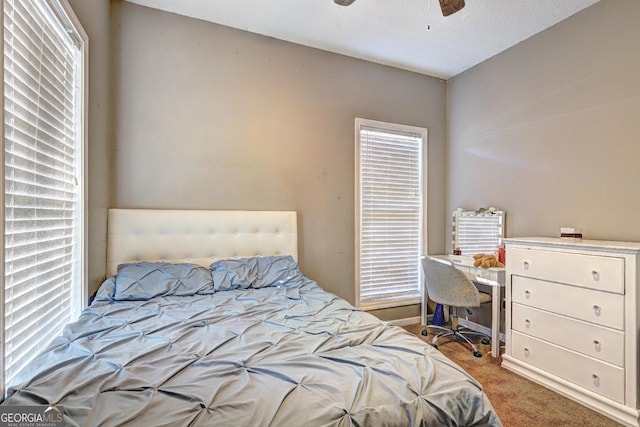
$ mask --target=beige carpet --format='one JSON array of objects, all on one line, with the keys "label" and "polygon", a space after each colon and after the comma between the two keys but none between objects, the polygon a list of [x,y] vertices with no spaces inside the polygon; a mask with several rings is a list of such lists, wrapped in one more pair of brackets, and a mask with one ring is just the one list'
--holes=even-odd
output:
[{"label": "beige carpet", "polygon": [[[474,357],[466,346],[455,342],[444,344],[444,340],[439,346],[439,350],[446,356],[458,364],[483,385],[485,391],[505,427],[543,426],[548,427],[558,426],[567,427],[609,427],[620,425],[609,418],[507,370],[500,367],[501,358],[491,358],[489,345],[477,345],[484,355],[480,358]],[[432,334],[427,337],[421,336],[421,325],[413,325],[405,328],[425,341],[430,342]]]}]

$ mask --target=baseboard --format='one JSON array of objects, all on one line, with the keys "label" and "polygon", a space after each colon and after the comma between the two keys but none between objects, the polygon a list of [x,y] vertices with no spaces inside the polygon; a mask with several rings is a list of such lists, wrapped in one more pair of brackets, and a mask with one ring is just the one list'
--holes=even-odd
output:
[{"label": "baseboard", "polygon": [[[492,329],[483,325],[473,322],[463,318],[459,318],[458,321],[459,325],[466,327],[474,331],[482,333],[492,338]],[[504,333],[500,332],[499,335],[499,340],[503,342],[505,341]]]},{"label": "baseboard", "polygon": [[416,316],[414,317],[392,320],[391,323],[397,326],[407,326],[417,324],[421,322],[421,318],[420,316]]}]

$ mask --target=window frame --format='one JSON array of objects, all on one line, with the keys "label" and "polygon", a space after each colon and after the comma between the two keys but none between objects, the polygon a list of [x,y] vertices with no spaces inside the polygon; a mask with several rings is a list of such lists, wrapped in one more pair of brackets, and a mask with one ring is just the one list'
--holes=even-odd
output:
[{"label": "window frame", "polygon": [[[87,231],[88,220],[87,197],[88,193],[87,176],[88,117],[89,87],[88,79],[89,69],[89,41],[88,36],[67,0],[41,0],[49,6],[64,26],[72,30],[80,41],[79,78],[80,83],[78,88],[80,92],[79,99],[81,105],[78,108],[77,134],[79,139],[77,149],[79,191],[80,217],[79,256],[80,271],[79,275],[80,281],[79,300],[75,300],[72,304],[78,304],[77,313],[87,306],[88,300],[88,271],[87,262],[88,258]],[[0,232],[3,242],[0,246],[0,266],[2,270],[2,277],[0,289],[0,339],[0,401],[4,400],[6,391],[4,333],[5,335],[5,289],[4,285],[5,265],[5,170],[4,81],[3,77],[1,84],[3,95],[3,103],[0,112],[0,127],[3,148],[0,152],[0,163],[2,171],[2,176],[0,180],[0,198],[4,206],[0,211]],[[4,73],[4,35],[0,40],[0,46],[3,53],[0,57],[0,66]],[[4,31],[4,16],[5,0],[0,0],[2,26]]]},{"label": "window frame", "polygon": [[[419,304],[421,303],[423,283],[420,258],[426,248],[427,236],[426,223],[427,201],[427,162],[428,140],[428,128],[407,125],[360,118],[355,118],[355,235],[355,306],[365,310],[373,310]],[[370,128],[376,128],[382,131],[396,131],[400,133],[412,133],[421,135],[422,143],[421,148],[421,158],[420,183],[421,195],[420,224],[419,253],[415,261],[418,274],[418,291],[416,296],[411,298],[391,300],[382,299],[378,301],[363,301],[361,293],[361,203],[361,132],[363,127]]]}]

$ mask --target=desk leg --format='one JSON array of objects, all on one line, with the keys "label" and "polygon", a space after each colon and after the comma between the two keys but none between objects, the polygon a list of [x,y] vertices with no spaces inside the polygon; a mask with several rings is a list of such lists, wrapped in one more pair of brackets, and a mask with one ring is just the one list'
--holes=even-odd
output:
[{"label": "desk leg", "polygon": [[491,357],[499,357],[500,333],[500,308],[501,304],[500,297],[500,286],[492,286],[492,328],[491,351]]}]

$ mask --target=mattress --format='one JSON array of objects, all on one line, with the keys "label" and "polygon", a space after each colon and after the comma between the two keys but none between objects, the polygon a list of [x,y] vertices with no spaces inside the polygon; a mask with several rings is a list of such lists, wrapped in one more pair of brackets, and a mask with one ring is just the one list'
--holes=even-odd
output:
[{"label": "mattress", "polygon": [[127,265],[103,283],[91,305],[13,382],[3,405],[57,405],[63,409],[65,426],[342,426],[450,426],[502,425],[478,382],[431,346],[399,327],[381,321],[322,288],[299,271],[291,257],[262,257],[217,262],[209,269],[189,264],[143,263]]}]

